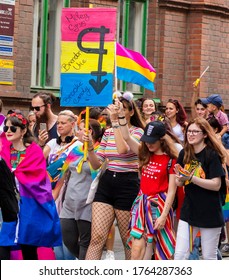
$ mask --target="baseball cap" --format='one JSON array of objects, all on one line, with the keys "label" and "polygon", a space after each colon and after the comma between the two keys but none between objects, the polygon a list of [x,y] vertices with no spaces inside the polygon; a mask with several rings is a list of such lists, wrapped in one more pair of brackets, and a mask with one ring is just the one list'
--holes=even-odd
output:
[{"label": "baseball cap", "polygon": [[211,95],[206,98],[201,98],[202,103],[207,104],[212,104],[218,107],[218,108],[222,106],[223,102],[221,96],[218,94],[214,94],[212,95]]},{"label": "baseball cap", "polygon": [[142,136],[140,140],[143,142],[151,143],[151,144],[156,142],[157,141],[166,134],[166,129],[164,124],[160,121],[154,121],[147,124],[144,130],[144,134]]}]

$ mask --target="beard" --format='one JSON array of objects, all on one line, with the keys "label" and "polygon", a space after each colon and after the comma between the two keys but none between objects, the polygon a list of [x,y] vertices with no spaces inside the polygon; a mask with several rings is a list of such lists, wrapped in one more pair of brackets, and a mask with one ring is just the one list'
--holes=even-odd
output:
[{"label": "beard", "polygon": [[37,123],[41,123],[45,122],[45,124],[48,118],[47,117],[48,113],[47,115],[48,110],[46,106],[45,109],[43,113],[37,117]]}]

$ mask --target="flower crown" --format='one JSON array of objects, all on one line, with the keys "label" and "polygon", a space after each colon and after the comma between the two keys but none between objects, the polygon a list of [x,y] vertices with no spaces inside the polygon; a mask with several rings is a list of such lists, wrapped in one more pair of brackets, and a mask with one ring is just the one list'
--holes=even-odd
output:
[{"label": "flower crown", "polygon": [[19,119],[22,123],[24,125],[28,124],[27,123],[27,120],[22,114],[18,113],[14,113],[10,114],[10,117],[15,117]]}]

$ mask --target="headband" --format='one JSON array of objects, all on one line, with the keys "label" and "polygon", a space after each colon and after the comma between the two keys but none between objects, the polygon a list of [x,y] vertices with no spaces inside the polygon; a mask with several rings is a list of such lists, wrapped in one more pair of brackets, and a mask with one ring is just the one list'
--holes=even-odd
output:
[{"label": "headband", "polygon": [[17,113],[13,112],[15,113],[10,114],[10,117],[15,117],[21,121],[23,125],[26,125],[27,124],[27,120],[22,114],[18,113]]}]

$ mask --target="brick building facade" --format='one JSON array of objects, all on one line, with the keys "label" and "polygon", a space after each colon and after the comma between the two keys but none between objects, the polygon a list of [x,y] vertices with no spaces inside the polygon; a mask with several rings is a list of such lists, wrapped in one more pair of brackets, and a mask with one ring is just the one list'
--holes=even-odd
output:
[{"label": "brick building facade", "polygon": [[[160,98],[162,107],[170,97],[180,100],[187,110],[190,111],[191,98],[193,90],[191,85],[195,80],[207,66],[210,66],[209,70],[201,81],[199,96],[205,96],[214,93],[220,93],[224,101],[225,108],[229,111],[229,85],[227,80],[229,72],[229,0],[149,0],[148,10],[146,48],[147,52],[147,58],[152,64],[158,73],[155,82],[156,93],[152,93],[145,91],[147,95]],[[13,58],[14,62],[13,85],[0,85],[0,96],[4,103],[4,113],[11,108],[18,108],[27,113],[31,98],[38,89],[31,88],[31,67],[36,67],[36,65],[32,65],[32,48],[33,28],[34,0],[20,0],[15,2],[14,47]],[[89,2],[93,4],[100,2],[108,6],[112,4],[113,7],[117,1],[84,1],[84,6],[88,7]],[[71,1],[71,7],[77,7],[79,1]],[[0,59],[9,58],[0,55]],[[57,104],[56,110],[60,109]]]}]

